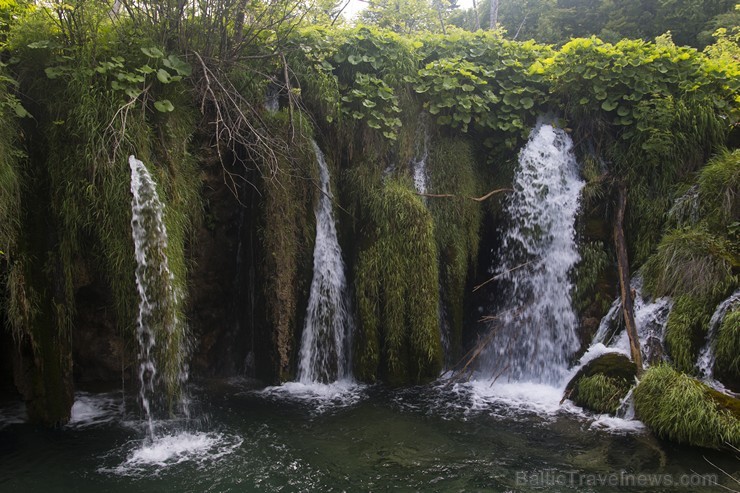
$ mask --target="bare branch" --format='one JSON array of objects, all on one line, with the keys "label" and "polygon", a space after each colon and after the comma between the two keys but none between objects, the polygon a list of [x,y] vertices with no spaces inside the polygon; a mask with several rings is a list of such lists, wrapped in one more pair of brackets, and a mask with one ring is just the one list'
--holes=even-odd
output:
[{"label": "bare branch", "polygon": [[532,260],[525,263],[518,265],[513,268],[501,273],[494,276],[473,288],[473,292],[477,291],[477,290],[491,282],[498,279],[507,274],[514,271],[524,267],[535,261]]},{"label": "bare branch", "polygon": [[490,192],[480,197],[465,197],[457,195],[451,194],[438,194],[422,193],[418,192],[417,195],[424,197],[431,198],[464,198],[478,202],[482,202],[494,195],[499,193],[506,192],[512,192],[515,190],[508,188],[502,189],[497,189]]}]

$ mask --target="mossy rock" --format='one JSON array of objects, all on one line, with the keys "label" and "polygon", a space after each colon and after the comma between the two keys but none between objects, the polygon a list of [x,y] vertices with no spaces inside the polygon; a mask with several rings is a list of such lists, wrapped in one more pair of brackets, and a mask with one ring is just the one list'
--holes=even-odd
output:
[{"label": "mossy rock", "polygon": [[665,346],[676,368],[681,371],[689,373],[694,371],[695,364],[700,348],[704,343],[709,323],[716,304],[716,300],[685,295],[678,298],[672,308],[666,324],[665,335]]},{"label": "mossy rock", "polygon": [[636,374],[636,366],[627,357],[619,353],[607,353],[594,359],[581,368],[566,386],[565,396],[581,407],[599,413],[615,414],[621,401],[629,391]]},{"label": "mossy rock", "polygon": [[634,392],[636,415],[660,437],[681,443],[710,448],[735,447],[740,446],[740,400],[716,391],[685,374],[679,372],[665,363],[651,368],[645,372]]},{"label": "mossy rock", "polygon": [[735,390],[740,390],[740,303],[734,306],[730,312],[726,314],[719,328],[715,345],[715,354],[716,358],[714,368],[715,375],[727,386]]}]

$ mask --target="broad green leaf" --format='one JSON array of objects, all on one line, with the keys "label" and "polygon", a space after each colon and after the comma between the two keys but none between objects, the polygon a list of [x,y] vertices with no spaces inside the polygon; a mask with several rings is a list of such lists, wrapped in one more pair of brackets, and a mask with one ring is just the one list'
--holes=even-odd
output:
[{"label": "broad green leaf", "polygon": [[164,53],[159,49],[155,47],[150,47],[146,48],[142,47],[141,49],[142,53],[151,58],[160,58],[164,57]]},{"label": "broad green leaf", "polygon": [[154,105],[155,109],[160,112],[164,113],[168,112],[172,112],[174,110],[174,106],[169,100],[165,99],[166,100],[160,100],[155,102]]},{"label": "broad green leaf", "polygon": [[158,69],[157,72],[157,77],[159,81],[165,84],[169,84],[172,80],[172,76],[166,70],[162,69]]},{"label": "broad green leaf", "polygon": [[18,102],[16,101],[12,101],[14,102],[10,102],[11,107],[12,107],[16,114],[19,118],[23,118],[31,116],[29,112]]},{"label": "broad green leaf", "polygon": [[606,100],[602,103],[601,108],[606,111],[611,111],[617,108],[618,104],[616,101]]}]

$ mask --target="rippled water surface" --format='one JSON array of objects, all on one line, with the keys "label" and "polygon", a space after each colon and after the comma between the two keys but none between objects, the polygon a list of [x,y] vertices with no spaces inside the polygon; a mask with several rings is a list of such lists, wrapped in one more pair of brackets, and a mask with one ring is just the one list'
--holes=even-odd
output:
[{"label": "rippled water surface", "polygon": [[[194,391],[196,414],[205,417],[192,422],[158,422],[155,440],[148,440],[132,403],[125,405],[119,393],[77,395],[71,424],[60,430],[48,431],[25,424],[23,407],[11,402],[0,405],[0,492],[70,491],[81,492],[240,491],[584,491],[725,491],[718,487],[700,485],[638,486],[638,473],[650,481],[699,481],[692,473],[721,475],[703,457],[733,473],[740,463],[731,454],[683,447],[655,439],[640,423],[587,415],[543,389],[475,382],[455,385],[440,384],[397,391],[342,383],[329,387],[296,385],[257,391],[248,381],[201,382]],[[612,484],[621,480],[627,487]]]}]

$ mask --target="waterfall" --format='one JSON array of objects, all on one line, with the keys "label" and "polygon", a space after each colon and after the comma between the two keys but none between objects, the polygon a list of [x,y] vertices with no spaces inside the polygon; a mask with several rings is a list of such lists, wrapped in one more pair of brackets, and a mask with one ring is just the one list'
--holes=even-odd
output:
[{"label": "waterfall", "polygon": [[[670,311],[674,302],[668,297],[663,297],[653,300],[644,296],[642,291],[643,283],[642,278],[638,276],[631,280],[630,285],[631,291],[635,293],[634,304],[634,316],[644,362],[649,366],[666,359],[664,352],[665,329]],[[599,328],[592,341],[591,348],[601,345],[630,356],[629,338],[623,322],[621,298],[617,297],[612,304],[609,310],[600,323]]]},{"label": "waterfall", "polygon": [[416,151],[415,156],[411,163],[414,185],[418,193],[422,194],[426,194],[428,190],[427,162],[429,154],[429,119],[427,113],[421,113],[419,117],[419,122],[417,130]]},{"label": "waterfall", "polygon": [[331,192],[329,171],[323,154],[314,141],[313,146],[319,167],[320,175],[321,194],[315,211],[316,221],[316,237],[314,253],[313,276],[301,344],[298,372],[298,378],[301,383],[328,382],[351,378],[349,367],[350,341],[353,325],[348,304],[347,286],[341,248],[338,242]]},{"label": "waterfall", "polygon": [[487,349],[483,369],[495,377],[503,376],[513,381],[540,383],[555,385],[560,383],[566,374],[568,359],[578,348],[578,340],[576,335],[577,319],[571,304],[569,272],[579,260],[574,227],[580,192],[585,183],[579,177],[571,139],[564,131],[541,122],[533,131],[528,142],[519,155],[519,163],[514,180],[514,193],[507,207],[510,223],[504,234],[498,255],[500,262],[497,274],[507,287],[508,300],[497,317],[498,324],[489,328],[496,331]]},{"label": "waterfall", "polygon": [[[131,172],[132,214],[131,223],[136,262],[135,278],[139,297],[139,310],[137,320],[137,337],[139,345],[139,376],[140,384],[139,399],[146,418],[150,437],[153,437],[154,405],[161,404],[164,397],[183,396],[179,385],[187,377],[184,362],[186,352],[182,338],[184,331],[183,323],[179,318],[179,297],[174,286],[174,276],[169,267],[167,255],[167,232],[164,220],[164,205],[159,198],[154,180],[142,161],[130,155],[129,162]],[[167,357],[168,361],[156,361],[161,354]],[[183,399],[183,410],[187,410]]]},{"label": "waterfall", "polygon": [[280,90],[279,87],[273,84],[269,84],[266,90],[265,96],[264,107],[267,112],[272,114],[276,113],[280,110],[279,95]]},{"label": "waterfall", "polygon": [[711,318],[705,344],[701,350],[697,360],[696,366],[703,380],[715,388],[718,383],[714,379],[713,370],[716,357],[714,353],[714,345],[717,332],[726,314],[732,307],[740,302],[740,289],[734,292],[731,296],[719,304]]}]

